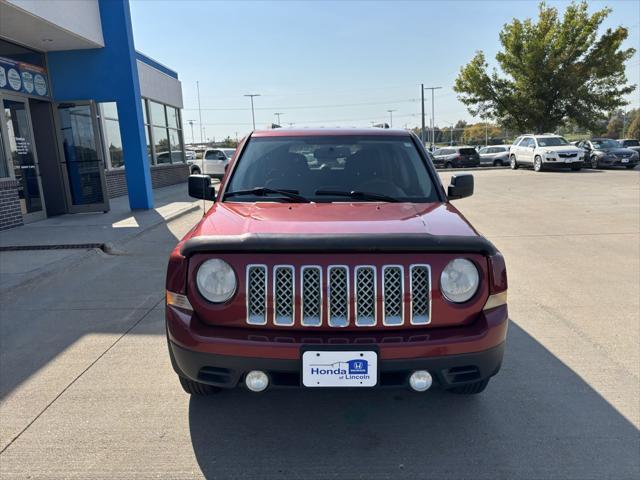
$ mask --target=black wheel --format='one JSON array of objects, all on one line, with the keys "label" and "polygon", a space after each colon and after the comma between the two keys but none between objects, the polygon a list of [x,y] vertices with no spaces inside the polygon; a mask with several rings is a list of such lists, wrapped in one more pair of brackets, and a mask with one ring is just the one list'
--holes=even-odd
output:
[{"label": "black wheel", "polygon": [[625,167],[628,169],[632,169],[635,168],[636,165],[626,165]]},{"label": "black wheel", "polygon": [[510,160],[510,166],[512,170],[515,170],[519,168],[519,165],[516,159],[516,157],[515,155],[511,155]]},{"label": "black wheel", "polygon": [[493,162],[493,166],[496,167],[502,167],[503,165],[503,161],[501,160],[496,160]]},{"label": "black wheel", "polygon": [[541,172],[543,169],[543,165],[542,160],[540,156],[536,156],[534,159],[533,170],[536,172]]},{"label": "black wheel", "polygon": [[197,167],[193,167],[191,171],[191,174],[198,175],[201,173],[200,169]]},{"label": "black wheel", "polygon": [[469,395],[473,395],[478,394],[484,391],[488,384],[490,379],[487,379],[472,383],[467,384],[449,389],[448,391],[456,394]]},{"label": "black wheel", "polygon": [[189,379],[183,377],[179,377],[180,382],[182,387],[185,392],[191,395],[197,395],[204,396],[216,393],[222,390],[218,387],[217,387],[193,381]]},{"label": "black wheel", "polygon": [[448,162],[445,163],[445,168],[448,169],[452,168],[452,163]]},{"label": "black wheel", "polygon": [[598,159],[596,155],[592,155],[590,159],[592,169],[597,169],[598,167]]},{"label": "black wheel", "polygon": [[577,171],[581,170],[582,166],[580,165],[571,165],[571,167],[570,167],[572,171]]}]

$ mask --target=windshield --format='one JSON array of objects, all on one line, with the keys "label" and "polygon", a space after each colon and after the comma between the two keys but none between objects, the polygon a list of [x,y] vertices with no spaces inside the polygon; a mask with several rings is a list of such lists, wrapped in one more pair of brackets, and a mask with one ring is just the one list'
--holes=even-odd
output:
[{"label": "windshield", "polygon": [[[439,200],[435,186],[424,161],[410,137],[340,135],[342,136],[316,136],[252,138],[244,150],[225,190],[225,194],[262,188],[283,190],[300,195],[313,202],[346,202],[385,201],[381,196],[397,201],[412,202],[433,202]],[[246,195],[231,196],[228,201],[241,202],[272,201],[277,198],[277,194],[263,195]]]},{"label": "windshield", "polygon": [[569,142],[562,137],[542,137],[537,139],[538,146],[542,147],[546,147],[559,146],[569,145]]},{"label": "windshield", "polygon": [[231,159],[234,153],[235,153],[235,149],[223,149],[223,151],[225,155],[228,159]]},{"label": "windshield", "polygon": [[596,140],[592,140],[592,144],[594,148],[599,149],[619,148],[620,146],[618,142],[614,140],[608,139],[600,139]]}]

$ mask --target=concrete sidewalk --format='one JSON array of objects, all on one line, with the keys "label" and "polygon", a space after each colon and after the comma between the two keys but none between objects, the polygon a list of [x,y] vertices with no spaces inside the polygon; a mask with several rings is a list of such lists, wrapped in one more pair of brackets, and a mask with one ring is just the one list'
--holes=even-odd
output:
[{"label": "concrete sidewalk", "polygon": [[[0,233],[0,290],[6,293],[8,289],[19,287],[38,277],[46,276],[58,270],[72,265],[89,255],[95,254],[95,245],[106,245],[105,250],[118,253],[127,242],[153,227],[184,214],[203,208],[202,202],[194,200],[188,196],[187,184],[180,184],[154,190],[155,209],[130,211],[127,195],[111,200],[109,213],[67,214],[32,223]],[[48,247],[56,249],[35,249],[35,247]],[[16,247],[25,250],[10,250]]]}]

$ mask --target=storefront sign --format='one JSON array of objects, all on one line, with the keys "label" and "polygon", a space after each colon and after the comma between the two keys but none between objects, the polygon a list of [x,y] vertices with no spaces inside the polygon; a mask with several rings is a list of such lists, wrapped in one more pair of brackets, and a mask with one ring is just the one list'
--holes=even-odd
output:
[{"label": "storefront sign", "polygon": [[11,91],[16,92],[45,97],[49,96],[47,80],[47,74],[45,69],[35,65],[22,62],[17,62],[0,56],[0,88]]}]

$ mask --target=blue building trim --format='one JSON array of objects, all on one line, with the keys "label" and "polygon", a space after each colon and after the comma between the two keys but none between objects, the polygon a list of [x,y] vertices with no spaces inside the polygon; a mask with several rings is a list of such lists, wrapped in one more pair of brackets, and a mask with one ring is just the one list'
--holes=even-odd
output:
[{"label": "blue building trim", "polygon": [[153,196],[149,162],[147,152],[139,81],[130,15],[129,0],[99,0],[99,6],[105,47],[96,49],[48,52],[48,68],[52,84],[52,95],[55,102],[86,100],[93,100],[97,102],[116,102],[118,111],[129,200],[131,209],[146,209],[153,208]]},{"label": "blue building trim", "polygon": [[160,71],[173,78],[178,79],[178,74],[174,71],[153,59],[138,51],[136,51],[136,58],[142,62]]}]

